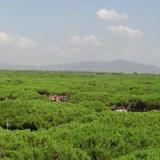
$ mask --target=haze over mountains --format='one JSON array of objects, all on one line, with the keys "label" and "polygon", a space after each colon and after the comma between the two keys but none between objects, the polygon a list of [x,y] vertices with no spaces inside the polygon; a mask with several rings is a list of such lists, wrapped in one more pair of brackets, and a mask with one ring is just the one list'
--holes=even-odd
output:
[{"label": "haze over mountains", "polygon": [[117,60],[109,61],[105,62],[95,61],[85,61],[77,63],[73,63],[54,65],[36,66],[31,66],[13,65],[9,65],[1,63],[0,64],[0,69],[19,70],[33,70],[52,71],[82,71],[101,72],[115,72],[134,73],[134,72],[141,73],[153,73],[157,74],[160,73],[160,67],[155,66],[151,65],[147,65],[129,61],[119,59]]}]

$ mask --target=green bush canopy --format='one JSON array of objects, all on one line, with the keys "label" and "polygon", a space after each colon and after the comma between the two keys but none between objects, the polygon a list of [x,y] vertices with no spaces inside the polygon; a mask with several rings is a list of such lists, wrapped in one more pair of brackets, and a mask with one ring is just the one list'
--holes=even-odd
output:
[{"label": "green bush canopy", "polygon": [[[5,160],[159,160],[160,158],[160,75],[139,74],[83,73],[79,72],[75,73],[65,72],[45,72],[23,71],[0,71],[0,159]],[[59,100],[54,100],[55,96]],[[64,102],[63,98],[67,98]]]}]

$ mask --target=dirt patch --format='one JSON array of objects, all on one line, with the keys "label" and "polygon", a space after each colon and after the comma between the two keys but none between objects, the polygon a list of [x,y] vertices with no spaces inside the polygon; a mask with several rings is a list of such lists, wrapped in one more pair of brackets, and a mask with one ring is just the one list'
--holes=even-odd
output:
[{"label": "dirt patch", "polygon": [[55,94],[57,93],[53,94],[52,94],[47,91],[38,91],[38,93],[42,96],[49,97],[47,98],[51,101],[58,102],[67,102],[70,98],[71,94],[67,93]]},{"label": "dirt patch", "polygon": [[122,104],[120,103],[113,106],[112,105],[112,110],[120,112],[146,112],[150,110],[149,106],[147,105],[148,104],[140,100],[133,100],[135,101],[131,101],[127,104]]},{"label": "dirt patch", "polygon": [[52,94],[54,95],[49,95],[48,97],[50,101],[61,102],[67,102],[69,100],[70,96],[69,94]]},{"label": "dirt patch", "polygon": [[114,111],[121,112],[128,112],[129,110],[129,106],[125,104],[117,104],[113,106],[112,107],[113,112]]}]

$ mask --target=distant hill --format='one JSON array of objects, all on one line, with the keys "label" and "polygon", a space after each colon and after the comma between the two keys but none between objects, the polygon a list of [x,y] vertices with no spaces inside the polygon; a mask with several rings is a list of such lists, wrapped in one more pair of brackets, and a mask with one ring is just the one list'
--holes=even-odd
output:
[{"label": "distant hill", "polygon": [[141,73],[160,73],[160,67],[155,66],[151,65],[146,65],[134,62],[127,61],[123,60],[116,60],[112,61],[105,62],[91,61],[87,61],[76,63],[65,64],[59,65],[43,66],[39,68],[42,70],[47,70],[64,71],[85,71],[102,72],[117,72],[132,73],[136,72]]},{"label": "distant hill", "polygon": [[151,65],[146,65],[134,62],[123,60],[118,59],[118,60],[109,61],[107,62],[91,61],[87,61],[76,63],[72,63],[56,65],[49,65],[37,67],[35,66],[30,66],[12,65],[0,64],[0,69],[7,69],[16,70],[14,69],[21,70],[33,70],[52,71],[82,71],[101,72],[114,72],[133,73],[135,72],[140,73],[152,73],[159,74],[160,72],[160,67],[155,66]]}]

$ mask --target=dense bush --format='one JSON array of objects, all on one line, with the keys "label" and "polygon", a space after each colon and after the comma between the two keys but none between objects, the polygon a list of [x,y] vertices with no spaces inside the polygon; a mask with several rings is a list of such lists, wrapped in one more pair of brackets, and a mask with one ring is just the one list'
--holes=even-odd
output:
[{"label": "dense bush", "polygon": [[81,121],[87,121],[88,118],[91,114],[93,118],[95,114],[92,110],[90,110],[84,107],[80,107],[79,105],[65,104],[46,102],[44,102],[40,100],[38,101],[36,100],[32,101],[34,100],[30,101],[11,101],[1,102],[0,105],[0,126],[4,128],[6,128],[6,120],[8,120],[9,125],[9,129],[14,130],[19,129],[21,130],[26,129],[37,130],[41,128],[48,128],[54,126],[60,125],[66,123],[68,123],[74,120]]},{"label": "dense bush", "polygon": [[159,160],[160,158],[160,150],[156,149],[147,149],[149,150],[136,151],[133,153],[129,154],[125,156],[120,157],[113,160]]},{"label": "dense bush", "polygon": [[[40,72],[0,71],[0,159],[5,160],[113,160],[156,160],[160,159],[160,124],[160,75],[147,75],[135,74],[131,75],[119,74],[89,73],[76,73]],[[51,102],[47,96],[53,93],[61,94],[69,92],[71,96],[68,102]],[[125,106],[129,112],[123,113],[112,111],[112,108],[117,107]]]},{"label": "dense bush", "polygon": [[99,101],[84,101],[79,104],[82,105],[84,107],[89,108],[87,109],[92,110],[98,112],[99,112],[107,110],[109,110],[109,107],[108,107],[103,103]]}]

